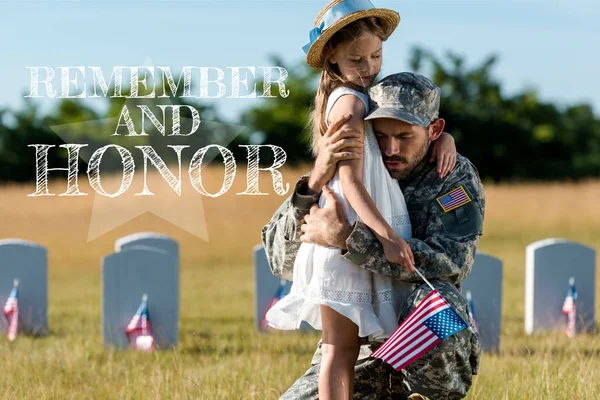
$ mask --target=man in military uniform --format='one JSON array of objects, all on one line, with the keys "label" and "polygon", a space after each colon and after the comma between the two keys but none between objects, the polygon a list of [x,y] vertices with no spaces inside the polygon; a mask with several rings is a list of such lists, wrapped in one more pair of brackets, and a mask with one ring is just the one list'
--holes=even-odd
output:
[{"label": "man in military uniform", "polygon": [[[399,373],[382,361],[368,356],[381,343],[367,343],[363,338],[360,354],[355,367],[355,399],[397,399],[416,398],[415,393],[434,399],[459,399],[465,396],[478,369],[480,346],[468,314],[467,303],[460,292],[460,284],[470,273],[482,228],[485,202],[483,188],[476,169],[466,158],[457,153],[456,167],[446,176],[440,179],[434,165],[429,163],[430,145],[443,131],[444,121],[438,117],[440,89],[426,77],[412,73],[401,73],[387,77],[370,89],[371,111],[365,120],[371,120],[387,170],[398,182],[403,192],[412,224],[413,238],[407,240],[414,255],[415,266],[433,285],[471,327],[452,335]],[[322,139],[313,171],[298,182],[292,195],[285,201],[262,231],[262,239],[272,271],[275,275],[288,279],[292,278],[295,257],[302,241],[340,248],[345,258],[362,268],[394,278],[394,296],[401,323],[431,290],[418,275],[386,259],[382,246],[367,226],[359,220],[351,226],[333,192],[325,186],[334,174],[337,161],[359,157],[363,140],[354,132],[337,129],[345,121],[336,121]],[[320,344],[313,358],[311,368],[283,395],[281,399],[318,399]],[[328,196],[328,206],[320,210],[316,205],[320,195]]]}]

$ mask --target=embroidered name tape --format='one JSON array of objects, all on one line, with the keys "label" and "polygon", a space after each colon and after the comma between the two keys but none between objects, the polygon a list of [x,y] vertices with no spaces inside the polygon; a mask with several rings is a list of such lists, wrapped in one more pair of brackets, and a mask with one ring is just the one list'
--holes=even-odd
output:
[{"label": "embroidered name tape", "polygon": [[459,186],[446,194],[441,196],[436,199],[444,211],[444,212],[448,212],[459,207],[464,205],[472,201],[464,189],[463,186]]}]

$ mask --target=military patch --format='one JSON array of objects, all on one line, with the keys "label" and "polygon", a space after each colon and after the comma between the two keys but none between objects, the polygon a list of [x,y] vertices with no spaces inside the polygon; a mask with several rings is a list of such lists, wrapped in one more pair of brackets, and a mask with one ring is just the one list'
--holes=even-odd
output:
[{"label": "military patch", "polygon": [[436,199],[444,211],[444,212],[448,212],[459,207],[464,205],[472,201],[466,192],[463,186],[459,186],[446,194],[441,196]]}]

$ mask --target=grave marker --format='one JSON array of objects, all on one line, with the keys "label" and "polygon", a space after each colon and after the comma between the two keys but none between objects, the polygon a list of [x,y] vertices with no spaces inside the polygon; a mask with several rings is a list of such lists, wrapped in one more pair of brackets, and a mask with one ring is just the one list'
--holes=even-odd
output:
[{"label": "grave marker", "polygon": [[123,237],[115,241],[115,251],[117,252],[137,246],[144,246],[157,248],[168,252],[179,258],[179,246],[178,242],[163,234],[151,232],[140,232]]},{"label": "grave marker", "polygon": [[[277,293],[282,282],[281,278],[273,275],[268,262],[265,251],[262,245],[257,245],[254,249],[255,283],[255,322],[258,330],[262,330],[261,323],[273,298]],[[285,284],[284,294],[288,295],[292,282],[288,280]]]},{"label": "grave marker", "polygon": [[[12,289],[16,278],[19,282],[19,315],[18,334],[44,335],[48,333],[47,309],[48,305],[48,291],[47,248],[22,239],[1,239],[0,244],[0,306],[3,307]],[[6,334],[8,326],[2,315],[0,319],[0,331]]]},{"label": "grave marker", "polygon": [[176,346],[178,337],[178,312],[179,308],[178,261],[175,255],[160,249],[144,246],[134,246],[104,257],[102,263],[103,282],[102,291],[102,310],[103,342],[106,347],[127,348],[128,342],[125,331],[128,324],[138,308],[143,294],[147,294],[148,308],[149,315],[152,325],[156,348],[166,348]]},{"label": "grave marker", "polygon": [[592,330],[594,326],[595,288],[595,250],[583,245],[563,239],[546,239],[530,244],[526,250],[526,282],[525,305],[525,329],[527,334],[531,334],[537,331],[564,330],[566,322],[562,307],[569,288],[569,278],[574,277],[577,290],[577,310],[576,333]]},{"label": "grave marker", "polygon": [[478,333],[483,351],[492,352],[499,352],[501,327],[502,295],[502,289],[503,267],[501,260],[492,256],[483,253],[477,252],[471,273],[462,283],[462,291],[465,296],[467,292],[470,292],[474,311],[474,317],[478,326]]}]

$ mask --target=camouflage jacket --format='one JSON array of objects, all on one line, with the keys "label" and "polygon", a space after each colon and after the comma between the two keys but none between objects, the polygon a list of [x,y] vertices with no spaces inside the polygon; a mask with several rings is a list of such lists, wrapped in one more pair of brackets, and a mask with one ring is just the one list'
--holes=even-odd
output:
[{"label": "camouflage jacket", "polygon": [[[413,238],[407,240],[415,256],[415,265],[447,300],[465,321],[472,327],[468,314],[466,300],[460,294],[460,283],[470,274],[479,237],[482,233],[485,202],[483,188],[475,167],[464,157],[457,155],[457,166],[443,179],[439,179],[434,165],[427,162],[428,156],[415,169],[409,178],[399,182],[404,194],[412,225]],[[403,371],[397,372],[379,360],[369,356],[378,343],[368,343],[367,338],[361,338],[361,349],[355,369],[355,399],[406,398],[408,394],[415,391],[436,399],[459,399],[465,396],[472,384],[472,375],[478,374],[480,346],[477,336],[469,330],[464,330],[452,336]],[[303,176],[297,184],[293,194],[285,201],[262,231],[262,240],[273,274],[291,280],[295,258],[301,244],[300,240],[302,219],[319,196],[307,196],[307,177]],[[398,284],[409,288],[410,297],[401,300],[399,321],[403,320],[428,292],[428,287],[422,283],[420,278],[386,259],[381,245],[367,226],[358,221],[346,242],[347,250],[344,255],[348,260],[368,270],[395,278]],[[290,387],[280,399],[318,399],[318,366],[321,360],[320,344],[311,360],[312,367]],[[444,196],[458,188],[466,192],[470,201],[453,209],[441,207],[448,202]],[[395,290],[395,296],[404,296]]]},{"label": "camouflage jacket", "polygon": [[[413,238],[407,240],[415,256],[415,266],[427,279],[449,281],[460,290],[460,282],[466,278],[471,270],[479,237],[482,233],[485,202],[483,187],[476,169],[467,158],[457,154],[456,167],[443,179],[439,178],[434,164],[428,164],[428,155],[415,169],[409,178],[399,182],[403,192],[412,224]],[[273,275],[292,280],[294,260],[301,243],[299,239],[303,217],[308,213],[311,206],[318,201],[318,196],[306,195],[308,176],[303,176],[296,185],[294,192],[280,207],[262,231],[262,240]],[[418,275],[410,273],[397,264],[389,262],[385,257],[382,246],[368,227],[359,220],[354,225],[353,230],[346,242],[347,250],[343,256],[355,264],[374,272],[407,282],[418,283],[422,281]],[[444,210],[442,196],[462,186],[471,201],[454,209]]]}]

